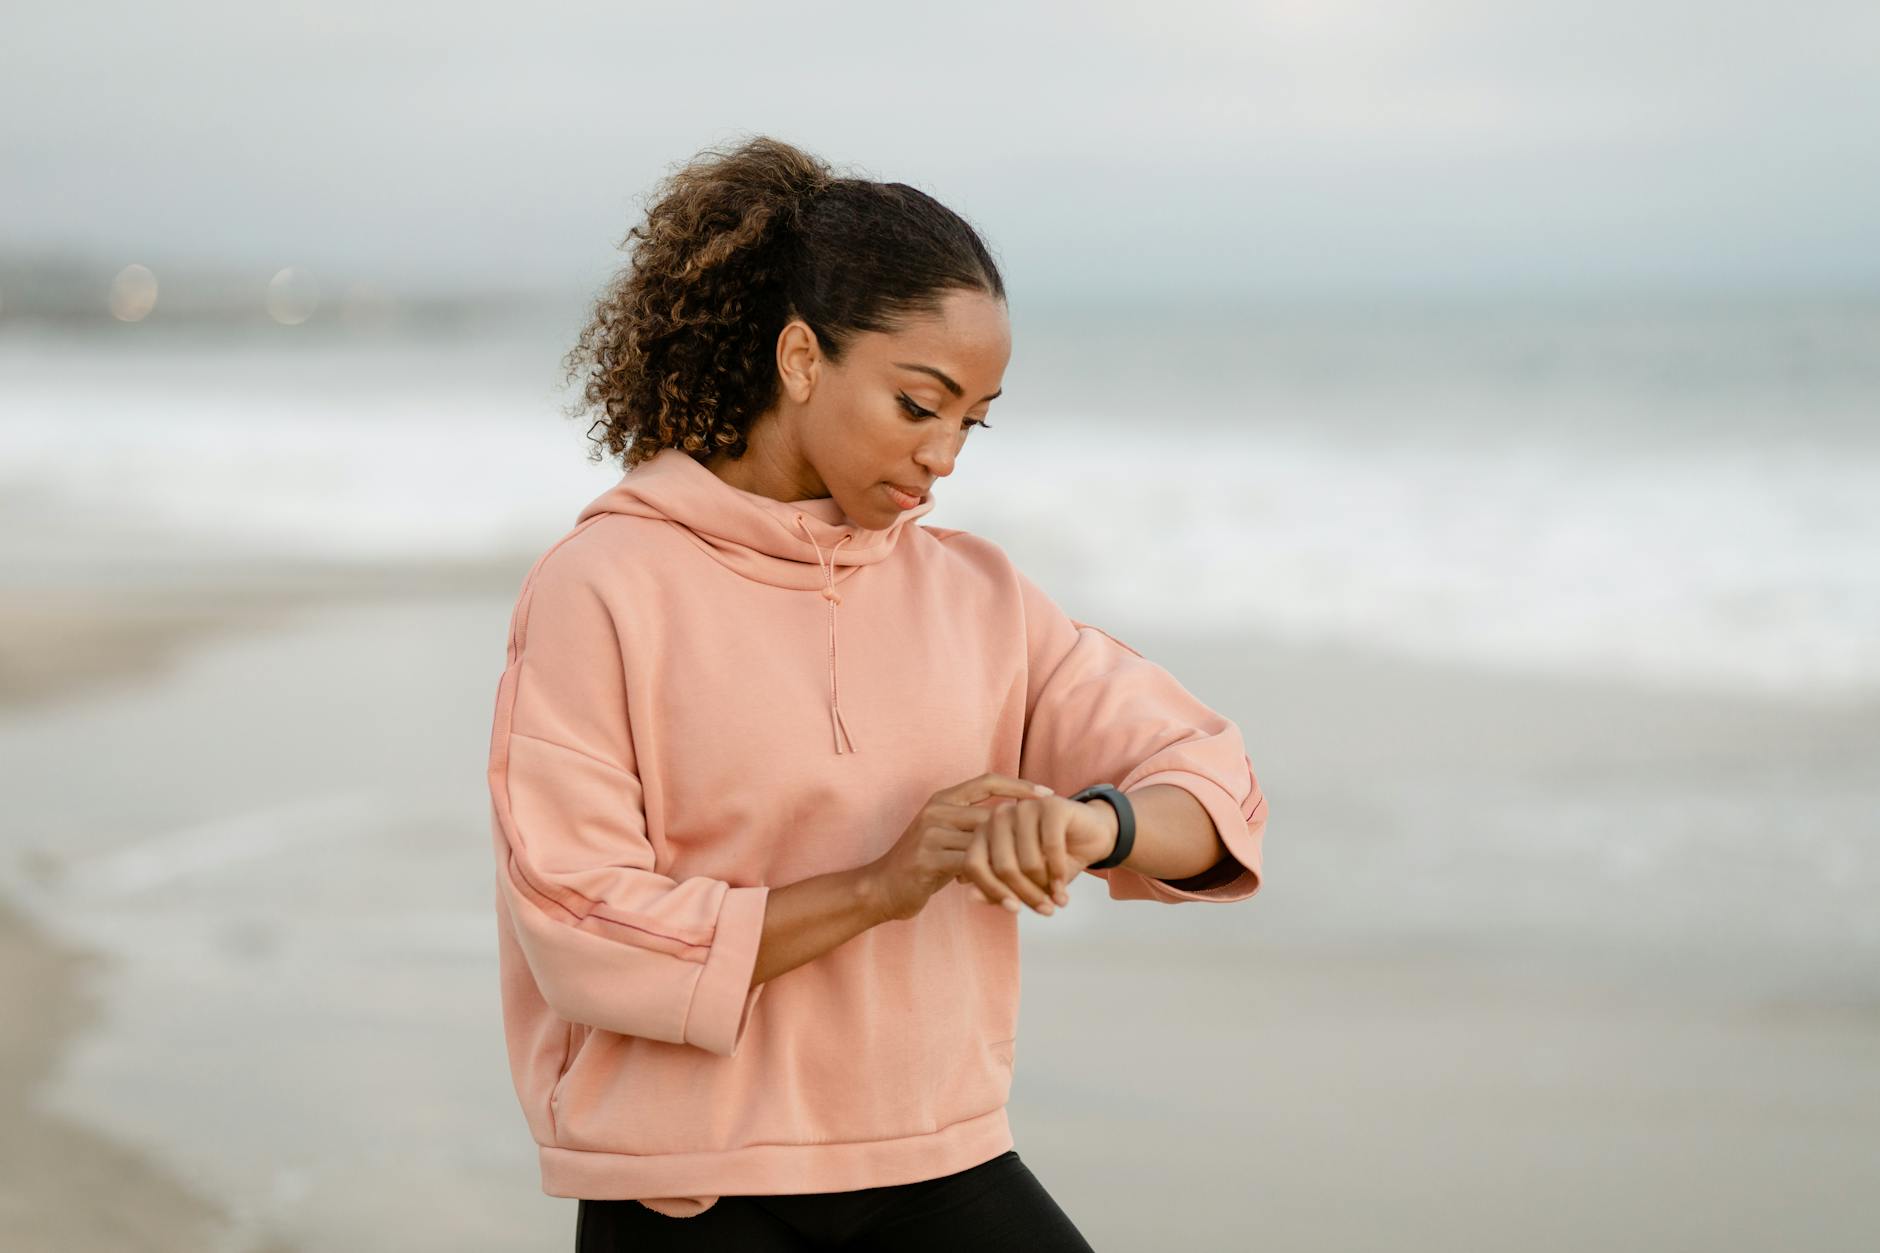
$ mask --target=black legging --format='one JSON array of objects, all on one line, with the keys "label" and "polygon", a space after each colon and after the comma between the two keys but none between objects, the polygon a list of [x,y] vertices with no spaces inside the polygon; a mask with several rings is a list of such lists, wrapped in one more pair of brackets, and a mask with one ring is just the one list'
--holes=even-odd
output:
[{"label": "black legging", "polygon": [[974,1250],[978,1253],[1094,1253],[1087,1242],[1013,1149],[972,1168],[927,1181],[831,1193],[724,1196],[701,1214],[686,1219],[665,1216],[633,1200],[579,1200],[577,1214],[576,1253],[683,1253],[700,1250],[776,1253],[839,1249],[849,1253]]}]

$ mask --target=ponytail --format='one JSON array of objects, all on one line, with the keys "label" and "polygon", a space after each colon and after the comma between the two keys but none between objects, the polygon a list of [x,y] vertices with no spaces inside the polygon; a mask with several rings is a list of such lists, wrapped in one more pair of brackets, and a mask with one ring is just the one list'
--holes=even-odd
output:
[{"label": "ponytail", "polygon": [[965,288],[1005,298],[999,270],[974,228],[936,200],[905,184],[835,176],[825,162],[786,143],[762,135],[729,150],[709,149],[662,181],[648,215],[621,242],[631,261],[613,277],[565,362],[568,379],[584,379],[570,416],[592,414],[590,462],[612,454],[628,469],[664,447],[679,447],[703,462],[723,450],[734,459],[744,454],[751,425],[776,402],[780,385],[775,363],[776,340],[790,318],[805,320],[827,359],[837,362],[856,333],[892,330],[904,316],[937,310],[948,291]]}]

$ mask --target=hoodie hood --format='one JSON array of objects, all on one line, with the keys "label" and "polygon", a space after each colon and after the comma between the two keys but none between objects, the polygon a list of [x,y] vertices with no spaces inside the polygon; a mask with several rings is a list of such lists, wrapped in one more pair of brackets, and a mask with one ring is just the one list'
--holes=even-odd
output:
[{"label": "hoodie hood", "polygon": [[605,512],[664,519],[684,527],[717,560],[747,578],[781,587],[815,591],[841,581],[847,574],[826,572],[825,566],[848,567],[872,564],[890,556],[904,528],[934,509],[932,494],[920,505],[904,511],[885,529],[871,530],[850,521],[832,496],[786,502],[741,489],[724,481],[685,451],[665,447],[627,472],[616,485],[584,507],[576,522]]},{"label": "hoodie hood", "polygon": [[819,593],[829,604],[830,713],[836,753],[857,751],[839,710],[837,609],[842,599],[837,587],[859,567],[879,562],[892,554],[906,529],[935,507],[932,493],[921,505],[903,511],[884,529],[869,529],[851,521],[831,496],[786,502],[740,489],[723,480],[684,450],[667,447],[628,470],[616,485],[588,504],[577,517],[577,524],[604,512],[661,519],[683,528],[710,556],[741,576],[770,585]]}]

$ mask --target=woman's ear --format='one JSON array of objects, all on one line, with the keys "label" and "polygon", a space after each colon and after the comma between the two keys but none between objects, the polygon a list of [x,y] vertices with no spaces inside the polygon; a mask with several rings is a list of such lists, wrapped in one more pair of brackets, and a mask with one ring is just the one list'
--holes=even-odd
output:
[{"label": "woman's ear", "polygon": [[822,361],[815,333],[799,318],[791,318],[779,334],[776,359],[780,379],[787,394],[797,403],[805,403],[813,392],[820,373]]}]

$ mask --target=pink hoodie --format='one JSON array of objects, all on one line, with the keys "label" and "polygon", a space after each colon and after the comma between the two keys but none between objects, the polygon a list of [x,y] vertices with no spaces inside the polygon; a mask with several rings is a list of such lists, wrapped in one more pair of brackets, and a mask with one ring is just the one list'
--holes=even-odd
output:
[{"label": "pink hoodie", "polygon": [[1168,883],[1122,867],[1096,871],[1114,900],[1238,902],[1257,892],[1266,806],[1237,727],[1128,645],[1063,613],[994,543],[964,531],[913,524],[934,507],[932,498],[878,531],[851,524],[831,497],[784,502],[730,486],[681,449],[665,449],[621,476],[529,570],[514,610],[495,709],[489,764],[503,1017],[512,1074],[549,1196],[639,1200],[673,1217],[700,1213],[722,1195],[841,1191],[919,1181],[967,1169],[1014,1147],[1006,1115],[1019,1004],[1019,917],[952,882],[911,919],[886,922],[763,984],[751,986],[769,888],[868,863],[885,853],[936,789],[991,771],[1049,784],[1062,796],[1099,781],[1128,790],[1173,783],[1200,799],[1233,856],[1202,876]]}]

